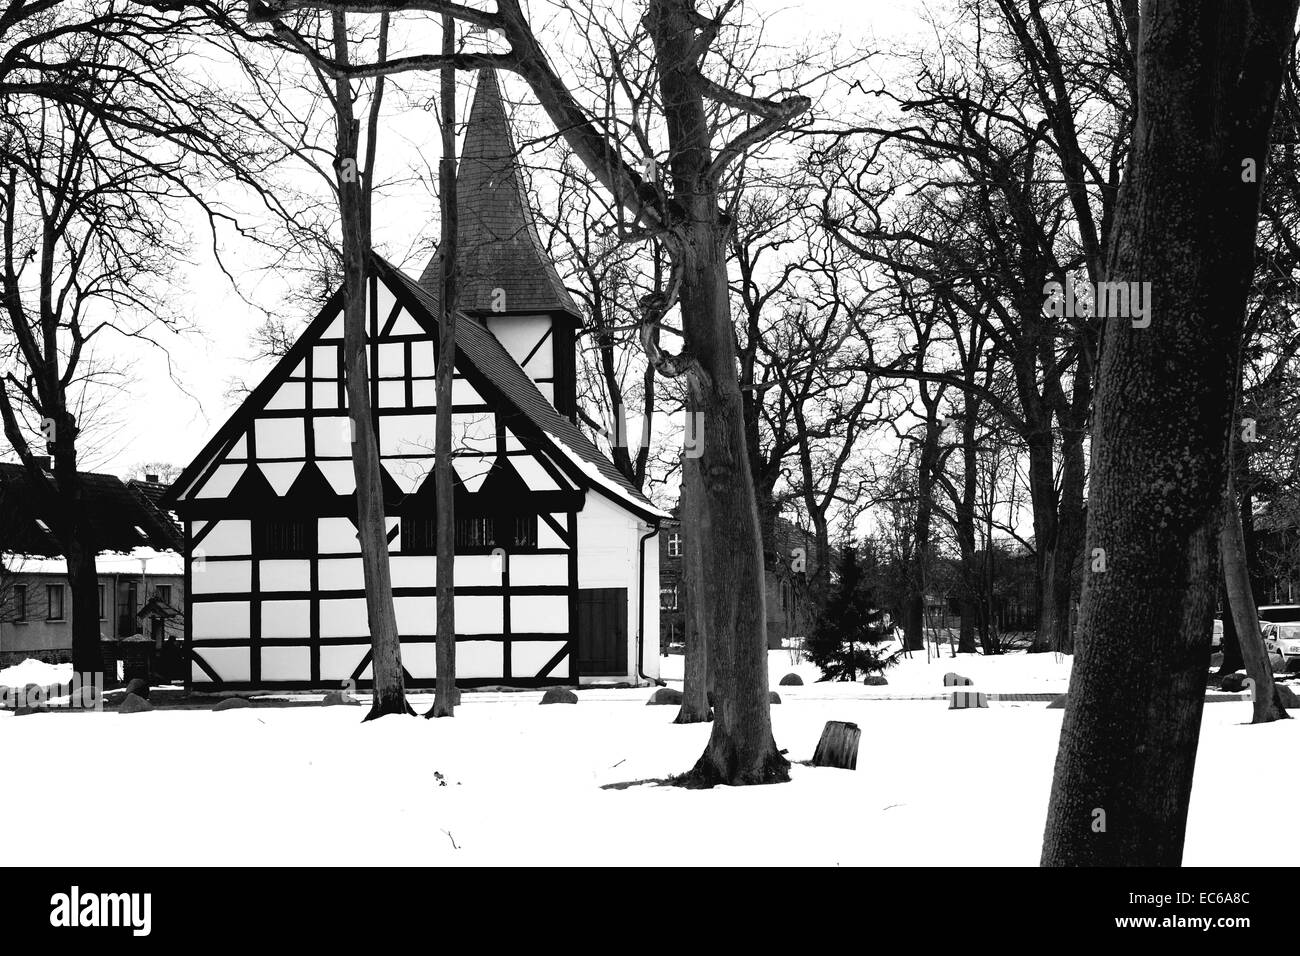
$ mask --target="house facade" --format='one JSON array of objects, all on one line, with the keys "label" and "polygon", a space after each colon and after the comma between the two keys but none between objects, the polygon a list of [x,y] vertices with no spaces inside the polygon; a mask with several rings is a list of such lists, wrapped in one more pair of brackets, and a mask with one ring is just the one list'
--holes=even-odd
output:
[{"label": "house facade", "polygon": [[[815,609],[808,591],[808,581],[817,565],[818,555],[815,537],[786,519],[777,518],[773,529],[774,547],[765,557],[764,590],[766,628],[769,649],[780,649],[802,640],[813,624]],[[663,652],[683,642],[685,633],[686,594],[683,582],[683,548],[687,531],[676,516],[662,521],[659,545],[660,577],[660,641]],[[803,563],[796,563],[797,549],[802,549]]]},{"label": "house facade", "polygon": [[[141,491],[111,475],[84,473],[80,474],[97,552],[96,565],[99,581],[99,627],[106,670],[111,677],[118,661],[143,659],[145,644],[157,651],[182,639],[185,584],[180,538],[170,521]],[[7,666],[32,658],[54,663],[72,660],[72,597],[61,547],[36,509],[30,476],[21,464],[0,463],[0,666]]]},{"label": "house facade", "polygon": [[[657,676],[658,568],[651,543],[663,514],[619,473],[575,424],[577,310],[542,247],[525,198],[514,142],[494,74],[480,73],[458,172],[458,312],[453,393],[456,667],[459,686],[538,686],[600,682],[642,682]],[[343,345],[343,293],[339,289],[267,377],[177,479],[163,505],[177,512],[186,541],[188,682],[198,689],[315,688],[370,681],[370,640],[359,546]],[[437,253],[418,281],[374,255],[367,276],[367,345],[374,430],[381,463],[394,603],[409,687],[430,687],[436,678],[436,516],[433,465],[438,314]]]}]

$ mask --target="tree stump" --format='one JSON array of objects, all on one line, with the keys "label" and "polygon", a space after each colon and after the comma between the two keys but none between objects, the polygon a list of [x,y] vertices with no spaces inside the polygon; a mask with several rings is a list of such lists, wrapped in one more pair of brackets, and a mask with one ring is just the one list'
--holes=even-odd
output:
[{"label": "tree stump", "polygon": [[828,721],[825,725],[820,739],[812,759],[812,765],[854,770],[856,766],[861,731],[855,723],[839,721]]}]

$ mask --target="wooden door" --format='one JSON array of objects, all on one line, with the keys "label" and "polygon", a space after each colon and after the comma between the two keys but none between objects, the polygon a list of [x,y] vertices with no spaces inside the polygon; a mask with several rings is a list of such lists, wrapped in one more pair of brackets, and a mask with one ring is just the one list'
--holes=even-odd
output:
[{"label": "wooden door", "polygon": [[628,592],[626,588],[579,589],[577,614],[578,672],[580,676],[629,676],[627,645],[627,612]]}]

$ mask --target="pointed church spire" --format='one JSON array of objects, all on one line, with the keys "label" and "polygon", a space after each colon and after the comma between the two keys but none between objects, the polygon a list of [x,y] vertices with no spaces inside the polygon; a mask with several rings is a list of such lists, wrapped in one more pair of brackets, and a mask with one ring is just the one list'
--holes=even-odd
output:
[{"label": "pointed church spire", "polygon": [[[535,313],[566,312],[576,317],[577,310],[542,244],[526,196],[519,158],[495,71],[480,69],[457,173],[459,309],[471,313]],[[437,300],[441,288],[437,251],[419,277],[419,285]]]}]

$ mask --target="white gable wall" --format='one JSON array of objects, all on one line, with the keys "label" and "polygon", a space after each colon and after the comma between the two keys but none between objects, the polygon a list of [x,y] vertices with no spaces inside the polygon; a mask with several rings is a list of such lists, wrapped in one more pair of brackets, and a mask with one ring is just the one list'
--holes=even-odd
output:
[{"label": "white gable wall", "polygon": [[[588,491],[584,508],[578,515],[579,540],[578,569],[579,588],[627,588],[628,680],[637,680],[637,614],[641,588],[638,546],[640,539],[650,528],[646,523],[598,492]],[[644,633],[648,641],[642,666],[648,677],[658,677],[658,552],[653,538],[647,540]],[[611,677],[585,678],[583,682],[610,681]]]},{"label": "white gable wall", "polygon": [[[333,317],[262,408],[251,409],[248,425],[181,495],[180,507],[190,538],[203,537],[193,550],[191,632],[195,650],[216,674],[216,682],[335,684],[352,676],[370,679],[369,667],[359,670],[369,639],[356,529],[346,517],[315,516],[316,553],[292,558],[255,555],[249,513],[221,512],[231,491],[246,473],[259,470],[276,496],[284,496],[308,462],[313,462],[336,495],[352,493],[351,439],[345,390],[339,374],[342,320]],[[647,526],[604,495],[589,490],[574,517],[560,510],[549,515],[563,534],[539,517],[536,548],[558,553],[458,554],[456,563],[457,669],[458,678],[568,682],[576,665],[576,621],[569,619],[573,588],[619,588],[627,590],[627,680],[637,680],[637,616],[640,594],[638,543]],[[369,366],[375,377],[381,462],[402,493],[414,493],[432,467],[434,350],[431,338],[404,309],[394,316],[395,296],[379,282],[378,308],[370,318]],[[404,665],[419,684],[434,677],[435,557],[410,550],[392,513],[391,565]],[[478,489],[499,452],[496,414],[459,370],[453,388],[455,471],[472,494]],[[506,347],[535,379],[554,374],[549,339],[524,363],[550,328],[549,316],[513,316],[496,325]],[[532,453],[507,429],[502,440],[508,461],[528,488],[539,493],[562,494],[577,488],[546,456]],[[657,673],[657,552],[649,545],[645,633],[653,639],[646,655],[646,672]],[[571,582],[567,536],[577,534],[577,579]],[[212,683],[215,677],[196,664],[191,675],[196,684]]]}]

